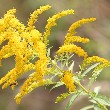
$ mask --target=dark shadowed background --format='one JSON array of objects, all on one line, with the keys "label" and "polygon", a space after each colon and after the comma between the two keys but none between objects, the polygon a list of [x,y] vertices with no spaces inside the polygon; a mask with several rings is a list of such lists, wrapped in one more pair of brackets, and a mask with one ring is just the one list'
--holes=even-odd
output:
[{"label": "dark shadowed background", "polygon": [[[74,15],[69,15],[60,19],[57,23],[59,24],[56,27],[52,28],[52,33],[50,37],[50,45],[54,46],[52,50],[51,56],[55,54],[54,53],[63,42],[63,41],[68,29],[72,23],[82,18],[96,17],[97,19],[96,21],[92,23],[86,24],[79,29],[77,29],[78,35],[82,36],[87,37],[91,40],[88,44],[82,45],[81,46],[88,52],[89,56],[96,55],[103,57],[109,60],[110,60],[110,0],[0,0],[0,17],[3,17],[7,10],[11,9],[13,7],[17,9],[17,11],[16,15],[20,21],[26,25],[30,14],[31,13],[42,5],[46,5],[48,4],[52,6],[52,8],[45,12],[41,15],[40,14],[38,22],[37,21],[36,26],[42,33],[44,30],[44,28],[46,24],[46,20],[55,13],[64,10],[68,9],[72,9],[76,10]],[[14,98],[18,91],[20,86],[15,87],[17,88],[13,92],[10,88],[3,90],[1,90],[1,85],[0,87],[0,110],[64,110],[64,108],[69,99],[66,100],[61,103],[55,104],[54,102],[56,97],[65,90],[65,87],[61,87],[50,92],[48,88],[46,90],[42,87],[35,90],[23,98],[23,99],[20,105],[16,105]],[[104,89],[100,91],[110,97],[110,88],[109,90],[110,82],[110,68],[106,68],[102,73],[93,87],[100,86]],[[0,67],[0,77],[4,76],[8,71],[14,67],[14,60],[12,56],[11,58],[3,60],[2,63],[3,67]],[[80,97],[73,105],[71,110],[80,110],[81,107],[83,107],[89,103],[86,97]],[[78,62],[81,60],[77,59],[75,60]],[[25,79],[22,80],[20,84],[21,85],[24,80]],[[78,65],[75,69],[77,70]],[[85,84],[86,87],[86,81],[84,84]]]}]

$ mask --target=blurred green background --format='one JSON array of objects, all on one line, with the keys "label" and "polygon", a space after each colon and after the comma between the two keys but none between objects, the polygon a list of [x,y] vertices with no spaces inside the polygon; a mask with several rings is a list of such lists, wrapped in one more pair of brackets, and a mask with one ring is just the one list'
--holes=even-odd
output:
[{"label": "blurred green background", "polygon": [[[16,7],[17,11],[16,15],[20,21],[26,25],[27,25],[27,21],[31,13],[42,5],[46,5],[48,4],[52,6],[52,8],[41,15],[40,14],[38,22],[37,21],[36,26],[42,33],[44,30],[44,28],[46,24],[46,20],[54,14],[63,10],[69,9],[73,9],[75,10],[75,14],[73,15],[69,15],[60,19],[57,23],[58,23],[58,25],[52,29],[52,33],[50,37],[50,45],[54,46],[52,50],[52,55],[53,57],[54,53],[63,42],[63,41],[68,29],[72,23],[82,18],[96,17],[97,19],[96,21],[92,23],[86,24],[79,29],[77,29],[78,35],[82,36],[87,37],[91,40],[88,44],[82,45],[81,46],[87,51],[90,56],[95,55],[106,58],[106,59],[110,60],[110,0],[0,0],[0,17],[4,17],[3,16],[6,12],[8,10],[14,7],[15,9]],[[5,90],[1,90],[1,85],[0,88],[0,110],[63,110],[64,107],[68,100],[68,99],[62,102],[63,103],[55,104],[54,102],[56,97],[66,89],[63,87],[61,87],[49,93],[49,89],[40,88],[35,90],[25,97],[23,99],[20,105],[16,105],[14,98],[19,89],[19,85],[15,90],[16,91],[11,91],[10,88],[9,88]],[[94,88],[96,86],[100,86],[104,89],[101,92],[105,94],[110,97],[110,91],[108,86],[110,86],[110,68],[106,68],[102,73],[98,79],[98,81],[94,84]],[[12,56],[11,58],[4,60],[3,59],[2,65],[3,65],[0,69],[0,77],[4,76],[7,72],[8,71],[14,67],[14,60]],[[81,107],[86,105],[88,104],[87,99],[86,97],[82,97],[77,100],[73,106],[71,110],[73,109],[76,110],[80,110]],[[77,62],[80,62],[80,60],[76,59]],[[24,82],[25,77],[24,77],[23,81],[20,82]]]}]

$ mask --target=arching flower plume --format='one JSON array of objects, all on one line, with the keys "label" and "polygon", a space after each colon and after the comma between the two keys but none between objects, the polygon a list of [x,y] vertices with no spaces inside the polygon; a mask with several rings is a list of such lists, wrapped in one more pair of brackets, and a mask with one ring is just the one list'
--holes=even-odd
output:
[{"label": "arching flower plume", "polygon": [[[38,31],[34,25],[38,20],[37,20],[39,15],[43,13],[43,12],[48,10],[52,7],[49,5],[45,5],[47,6],[42,6],[31,14],[30,13],[30,17],[26,26],[18,20],[19,19],[15,16],[16,10],[17,9],[11,9],[5,14],[3,18],[0,19],[0,45],[5,41],[7,40],[9,42],[1,48],[0,53],[0,66],[2,66],[2,60],[8,58],[12,56],[14,56],[15,60],[15,67],[11,70],[4,76],[0,79],[0,85],[3,84],[2,89],[6,89],[9,85],[14,91],[15,85],[19,85],[18,80],[19,78],[25,74],[30,71],[33,71],[26,80],[20,88],[20,89],[19,93],[15,96],[16,102],[19,104],[23,96],[24,96],[29,93],[36,88],[52,84],[55,84],[59,82],[66,87],[69,92],[73,92],[77,90],[74,77],[75,77],[75,72],[74,74],[69,70],[65,70],[64,68],[60,68],[57,64],[61,60],[62,56],[68,55],[70,57],[71,54],[75,54],[79,56],[84,58],[83,62],[81,66],[84,69],[93,63],[97,63],[98,62],[100,63],[95,70],[101,69],[105,67],[110,66],[110,62],[107,60],[103,58],[101,58],[97,56],[90,57],[84,49],[74,44],[76,42],[85,43],[89,42],[89,38],[82,37],[75,35],[76,33],[76,29],[80,27],[84,24],[87,23],[92,22],[96,20],[96,18],[90,18],[82,19],[72,24],[69,29],[65,37],[64,44],[61,46],[59,48],[56,52],[56,55],[59,59],[57,63],[56,57],[53,61],[50,57],[50,47],[48,47],[49,42],[48,38],[51,34],[51,31],[52,27],[57,25],[57,20],[62,18],[63,17],[71,14],[72,15],[74,14],[74,10],[70,9],[71,10],[64,10],[60,12],[55,14],[47,20],[47,23],[45,27],[45,30],[42,34],[39,30]],[[54,77],[55,77],[58,76],[58,82],[55,81]],[[65,64],[69,63],[64,59],[63,59],[64,64]],[[68,94],[67,92],[66,97]],[[65,95],[61,95],[64,96],[65,98]],[[35,61],[32,60],[34,59]]]}]

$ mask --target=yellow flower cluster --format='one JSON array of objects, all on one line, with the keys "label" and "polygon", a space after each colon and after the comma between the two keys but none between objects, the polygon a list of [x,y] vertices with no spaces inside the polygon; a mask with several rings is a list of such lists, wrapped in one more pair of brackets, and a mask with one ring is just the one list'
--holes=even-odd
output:
[{"label": "yellow flower cluster", "polygon": [[97,66],[94,70],[94,72],[96,72],[106,67],[110,67],[110,61],[109,61],[105,63],[103,63]]},{"label": "yellow flower cluster", "polygon": [[35,10],[30,16],[30,18],[28,22],[28,26],[27,30],[31,30],[35,28],[34,25],[34,24],[37,20],[39,14],[42,14],[42,12],[47,10],[51,8],[52,7],[48,5],[46,6],[41,6],[40,9]]},{"label": "yellow flower cluster", "polygon": [[[39,83],[36,85],[41,85],[41,83],[44,79],[43,78],[47,67],[48,61],[46,49],[46,46],[42,40],[42,32],[41,34],[38,30],[37,31],[33,25],[37,20],[38,14],[40,14],[44,11],[49,9],[52,6],[47,5],[46,6],[42,6],[42,7],[31,14],[31,16],[28,22],[28,26],[26,28],[15,16],[16,9],[12,9],[8,11],[7,12],[4,16],[4,18],[0,19],[0,44],[6,40],[8,40],[8,44],[2,47],[2,48],[0,51],[0,63],[3,58],[7,58],[14,55],[15,57],[15,68],[9,71],[4,77],[0,79],[0,84],[4,84],[2,87],[2,89],[6,88],[9,86],[11,86],[12,90],[17,84],[17,79],[23,75],[25,73],[31,70],[35,70],[35,71],[24,83],[20,91],[22,95],[23,96],[28,93],[30,86],[34,84],[34,82]],[[36,57],[40,58],[35,63],[31,63],[31,59],[32,59]],[[22,91],[25,90],[25,93]],[[16,98],[17,100],[17,96],[18,96],[17,94]]]},{"label": "yellow flower cluster", "polygon": [[83,69],[88,66],[92,64],[93,63],[98,63],[106,65],[108,64],[109,66],[110,62],[109,61],[103,58],[101,58],[97,56],[91,56],[93,57],[89,57],[83,60],[83,64],[82,62],[81,67]]},{"label": "yellow flower cluster", "polygon": [[[36,82],[36,81],[33,81],[33,78],[30,78],[26,80],[23,86],[21,87],[20,92],[15,96],[16,102],[17,104],[20,104],[20,102],[22,98],[24,95],[28,94],[30,92],[34,89],[36,88],[42,86],[45,84],[45,80],[41,80],[42,81]],[[33,81],[33,82],[32,82]],[[31,82],[31,83],[30,83]]]},{"label": "yellow flower cluster", "polygon": [[45,27],[45,31],[43,37],[44,35],[44,41],[46,45],[48,43],[47,38],[50,34],[51,28],[56,25],[57,25],[56,20],[60,18],[69,14],[74,14],[74,10],[65,10],[67,11],[63,11],[59,13],[54,15],[50,18],[47,20],[47,25]]},{"label": "yellow flower cluster", "polygon": [[77,28],[78,28],[83,24],[95,21],[97,19],[95,18],[89,18],[85,19],[82,19],[77,21],[71,25],[66,36],[64,37],[70,37],[76,34],[76,32],[75,32]]},{"label": "yellow flower cluster", "polygon": [[[30,86],[27,86],[30,81],[29,80],[31,80],[31,79],[29,79],[25,83],[24,86],[22,86],[20,92],[16,95],[15,99],[16,99],[16,102],[17,104],[20,104],[20,102],[23,96],[26,95],[27,93],[29,93],[36,88],[40,87],[41,86],[52,84],[52,81],[50,79],[44,79],[37,82],[35,81],[33,83],[30,84]],[[26,86],[25,88],[23,87]],[[31,75],[32,76],[32,75]],[[28,81],[29,81],[29,82]],[[27,85],[26,84],[27,84]]]},{"label": "yellow flower cluster", "polygon": [[[2,17],[0,20],[0,45],[5,41],[7,40],[9,42],[5,45],[4,45],[0,51],[0,67],[1,65],[1,60],[9,57],[14,56],[15,58],[15,67],[11,70],[3,77],[0,80],[0,85],[3,84],[2,89],[6,88],[11,85],[12,90],[18,84],[17,81],[20,77],[29,71],[33,70],[34,72],[31,74],[29,76],[21,87],[19,92],[16,96],[15,98],[17,103],[21,103],[20,102],[23,96],[27,94],[36,88],[50,83],[53,83],[53,80],[48,80],[46,76],[48,73],[47,74],[48,69],[53,70],[59,72],[56,68],[52,67],[51,60],[47,54],[48,48],[48,36],[49,36],[51,32],[51,28],[56,25],[57,25],[56,21],[62,17],[67,15],[70,14],[74,14],[74,10],[67,10],[57,13],[47,20],[47,24],[45,27],[45,31],[42,33],[38,31],[34,25],[37,20],[38,16],[38,15],[51,8],[51,6],[47,5],[46,6],[42,6],[31,14],[27,24],[27,26],[26,26],[19,21],[15,15],[16,9],[11,9],[5,14],[3,19]],[[90,40],[86,38],[82,38],[79,36],[74,36],[75,32],[75,30],[83,24],[86,23],[91,22],[95,20],[95,18],[90,18],[88,19],[83,19],[76,22],[71,25],[66,36],[65,37],[64,45],[62,45],[56,53],[60,56],[61,55],[65,55],[65,53],[75,53],[79,56],[86,58],[88,57],[87,53],[80,47],[77,46],[72,43],[76,42],[80,42],[85,43],[89,41]],[[75,91],[76,86],[74,84],[73,74],[69,71],[67,70],[65,71],[64,71],[60,81],[64,83],[69,90],[70,91]],[[92,60],[95,62],[94,58],[92,59],[87,59],[89,60],[87,61]],[[36,61],[34,62],[31,60],[35,59],[36,57]],[[86,60],[86,64],[89,64]],[[98,60],[97,60],[97,61],[101,62]],[[57,63],[58,62],[54,63],[57,64]]]},{"label": "yellow flower cluster", "polygon": [[22,67],[20,68],[22,69],[18,69],[17,67],[8,72],[2,79],[1,77],[0,84],[5,83],[2,87],[2,89],[4,89],[11,85],[13,86],[11,86],[13,90],[16,85],[13,85],[13,83],[15,83],[17,79],[25,73],[31,70],[35,69],[35,65],[31,63],[30,64],[26,64]]},{"label": "yellow flower cluster", "polygon": [[56,98],[56,103],[57,103],[61,101],[71,94],[72,93],[64,93],[62,94]]},{"label": "yellow flower cluster", "polygon": [[77,46],[73,44],[69,44],[71,45],[64,45],[61,47],[60,48],[57,52],[58,55],[64,55],[66,53],[75,53],[79,56],[81,56],[85,58],[88,56],[86,52],[80,47]]},{"label": "yellow flower cluster", "polygon": [[73,74],[69,71],[64,71],[62,77],[61,76],[61,81],[64,82],[64,83],[69,90],[71,92],[75,91],[76,87],[74,84]]},{"label": "yellow flower cluster", "polygon": [[89,39],[87,38],[83,38],[79,36],[72,36],[70,37],[66,37],[64,43],[65,44],[71,44],[75,42],[78,42],[85,43],[89,42]]},{"label": "yellow flower cluster", "polygon": [[65,44],[60,47],[59,48],[59,49],[56,53],[59,55],[63,54],[64,56],[64,53],[75,53],[79,55],[77,56],[81,56],[85,58],[88,56],[87,54],[82,48],[75,45],[72,43],[77,42],[85,43],[89,42],[89,39],[87,38],[83,38],[79,36],[73,36],[77,33],[75,32],[77,28],[81,26],[83,24],[94,21],[97,19],[95,18],[90,18],[86,19],[82,19],[72,24],[69,29],[68,32],[65,37],[64,43]]}]

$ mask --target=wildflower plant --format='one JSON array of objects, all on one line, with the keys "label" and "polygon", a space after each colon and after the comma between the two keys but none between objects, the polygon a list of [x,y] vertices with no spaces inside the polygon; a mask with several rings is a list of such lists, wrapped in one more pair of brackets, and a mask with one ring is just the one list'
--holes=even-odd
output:
[{"label": "wildflower plant", "polygon": [[[46,6],[42,6],[31,14],[27,24],[27,26],[26,26],[18,20],[18,19],[15,15],[16,9],[11,9],[5,14],[3,18],[0,19],[0,43],[1,45],[4,41],[8,41],[8,43],[1,48],[0,53],[0,66],[2,66],[1,61],[3,59],[10,58],[8,57],[14,56],[15,58],[15,67],[11,70],[3,77],[0,80],[0,84],[3,84],[1,89],[6,89],[9,85],[14,91],[15,86],[18,85],[17,79],[21,77],[21,76],[25,74],[29,71],[33,71],[26,80],[20,88],[19,93],[15,96],[16,104],[20,104],[21,100],[24,96],[40,86],[47,86],[52,85],[51,91],[52,90],[63,85],[67,88],[67,92],[62,94],[56,98],[56,103],[59,102],[64,99],[68,96],[71,95],[70,101],[68,103],[65,109],[65,110],[69,110],[71,106],[75,99],[79,96],[87,95],[89,99],[90,102],[92,102],[92,105],[86,107],[80,110],[87,110],[93,108],[95,109],[93,110],[107,110],[106,106],[110,106],[110,99],[104,96],[99,93],[99,89],[96,88],[95,91],[91,91],[91,86],[96,79],[104,68],[110,66],[110,61],[106,60],[106,59],[95,56],[90,57],[84,49],[77,45],[75,45],[76,42],[85,43],[89,42],[88,38],[81,37],[76,35],[76,29],[82,26],[83,24],[95,21],[97,19],[95,18],[90,18],[82,19],[72,24],[68,30],[63,44],[56,52],[56,54],[52,60],[50,56],[51,52],[51,47],[49,47],[49,42],[48,38],[51,34],[51,28],[57,25],[56,21],[64,16],[71,14],[74,14],[74,10],[66,10],[55,14],[47,20],[47,24],[46,24],[44,33],[42,33],[38,30],[36,28],[34,25],[38,18],[38,15],[42,14],[45,11],[51,8],[51,6],[47,5]],[[74,61],[70,59],[74,57],[74,54],[78,55],[79,57],[83,57],[83,60],[79,66],[79,70],[75,73],[73,73],[73,69],[75,61]],[[88,88],[85,88],[81,83],[81,81],[87,76],[89,77]],[[92,76],[88,76],[88,72],[92,71]],[[56,78],[57,76],[57,80],[55,80]],[[32,61],[35,60],[35,62]]]}]

